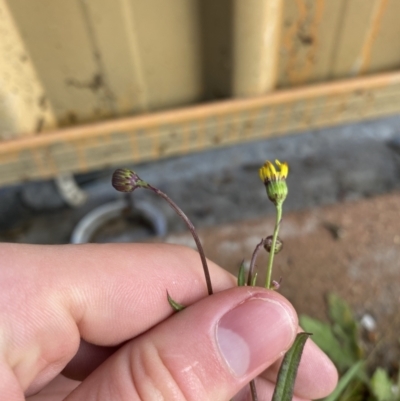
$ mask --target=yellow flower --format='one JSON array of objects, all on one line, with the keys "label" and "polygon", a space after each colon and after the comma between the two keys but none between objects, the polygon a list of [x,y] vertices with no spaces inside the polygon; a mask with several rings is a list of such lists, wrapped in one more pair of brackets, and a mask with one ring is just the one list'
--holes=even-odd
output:
[{"label": "yellow flower", "polygon": [[286,162],[282,163],[275,159],[275,162],[279,169],[276,169],[272,162],[266,161],[263,166],[259,170],[259,174],[262,181],[266,184],[272,181],[280,181],[285,180],[288,174],[289,168]]},{"label": "yellow flower", "polygon": [[286,162],[282,163],[277,160],[275,160],[277,167],[275,167],[273,163],[267,160],[259,170],[260,177],[264,184],[266,188],[267,194],[270,200],[277,206],[281,206],[286,197],[288,193],[288,189],[286,183],[286,179],[288,174],[289,168]]}]

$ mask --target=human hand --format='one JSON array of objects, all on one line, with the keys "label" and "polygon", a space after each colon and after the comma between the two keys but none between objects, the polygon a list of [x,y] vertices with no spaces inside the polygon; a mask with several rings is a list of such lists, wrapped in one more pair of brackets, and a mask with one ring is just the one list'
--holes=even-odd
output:
[{"label": "human hand", "polygon": [[[236,394],[235,400],[250,400],[247,383],[256,376],[259,400],[270,400],[282,354],[289,348],[298,329],[297,316],[290,303],[277,293],[257,287],[237,287],[233,276],[210,262],[210,269],[215,295],[207,296],[201,264],[197,253],[187,248],[169,245],[122,244],[45,246],[0,244],[0,401],[21,401],[26,395],[30,401],[151,400],[228,400]],[[302,358],[295,387],[296,400],[320,398],[332,391],[337,382],[337,374],[332,362],[308,339]],[[175,300],[190,307],[174,314],[166,299],[167,289]],[[60,372],[80,382],[63,378]]]}]

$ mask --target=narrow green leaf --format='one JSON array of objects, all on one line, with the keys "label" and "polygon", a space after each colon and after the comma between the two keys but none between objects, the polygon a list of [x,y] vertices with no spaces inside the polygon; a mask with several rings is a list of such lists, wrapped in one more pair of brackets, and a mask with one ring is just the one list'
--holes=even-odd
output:
[{"label": "narrow green leaf", "polygon": [[340,379],[337,386],[330,396],[326,397],[323,401],[337,401],[343,392],[354,378],[356,378],[360,371],[363,369],[364,365],[364,361],[359,361],[350,368]]},{"label": "narrow green leaf", "polygon": [[246,269],[244,261],[242,261],[241,265],[240,265],[237,282],[238,286],[244,286],[246,283],[246,276],[245,278]]},{"label": "narrow green leaf", "polygon": [[170,305],[175,311],[180,311],[186,308],[187,307],[173,300],[167,290],[167,298]]},{"label": "narrow green leaf", "polygon": [[257,278],[258,273],[257,272],[253,275],[255,276],[253,277],[251,282],[251,286],[254,286],[252,287],[256,286]]},{"label": "narrow green leaf", "polygon": [[389,401],[394,399],[394,395],[392,391],[393,384],[385,370],[381,368],[377,368],[372,377],[370,383],[372,391],[378,401]]},{"label": "narrow green leaf", "polygon": [[[339,401],[365,401],[366,399],[366,394],[368,394],[368,390],[367,387],[364,382],[361,381],[358,376],[352,380],[346,387],[340,396],[340,397]],[[368,398],[368,401],[377,401],[370,398]]]},{"label": "narrow green leaf", "polygon": [[303,350],[306,341],[309,337],[311,333],[298,333],[292,346],[286,354],[281,365],[278,375],[277,383],[273,395],[272,401],[291,401],[293,397],[295,379]]}]

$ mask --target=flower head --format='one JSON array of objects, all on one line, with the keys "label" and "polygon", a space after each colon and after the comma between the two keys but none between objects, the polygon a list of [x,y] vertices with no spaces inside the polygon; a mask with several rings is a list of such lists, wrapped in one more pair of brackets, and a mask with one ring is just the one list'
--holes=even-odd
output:
[{"label": "flower head", "polygon": [[275,159],[276,168],[273,163],[267,160],[259,170],[260,177],[264,184],[266,188],[269,199],[276,205],[281,205],[285,199],[287,195],[288,191],[286,180],[288,174],[289,168],[286,162],[282,163]]},{"label": "flower head", "polygon": [[112,184],[115,189],[120,192],[130,192],[134,191],[137,187],[146,187],[149,185],[145,181],[141,180],[139,176],[134,172],[128,169],[124,168],[122,169],[118,169],[113,173],[112,180]]},{"label": "flower head", "polygon": [[262,181],[266,184],[271,181],[280,181],[285,180],[288,174],[289,167],[286,162],[282,163],[277,160],[274,161],[278,167],[277,170],[273,163],[267,160],[264,164],[259,170],[260,177]]},{"label": "flower head", "polygon": [[[267,237],[266,237],[264,241],[264,249],[269,253],[271,252],[273,241],[273,236],[271,235]],[[277,236],[275,244],[275,254],[279,253],[282,250],[283,246],[283,241]]]}]

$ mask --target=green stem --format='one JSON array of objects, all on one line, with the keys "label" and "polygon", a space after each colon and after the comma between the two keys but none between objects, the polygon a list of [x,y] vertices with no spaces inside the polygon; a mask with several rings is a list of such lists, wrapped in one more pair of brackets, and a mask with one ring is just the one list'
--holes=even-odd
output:
[{"label": "green stem", "polygon": [[275,252],[276,243],[280,226],[280,224],[282,216],[282,204],[278,204],[277,206],[276,204],[276,221],[273,236],[271,248],[269,255],[267,270],[266,282],[265,283],[265,288],[270,289],[271,287],[271,282],[273,263]]}]

